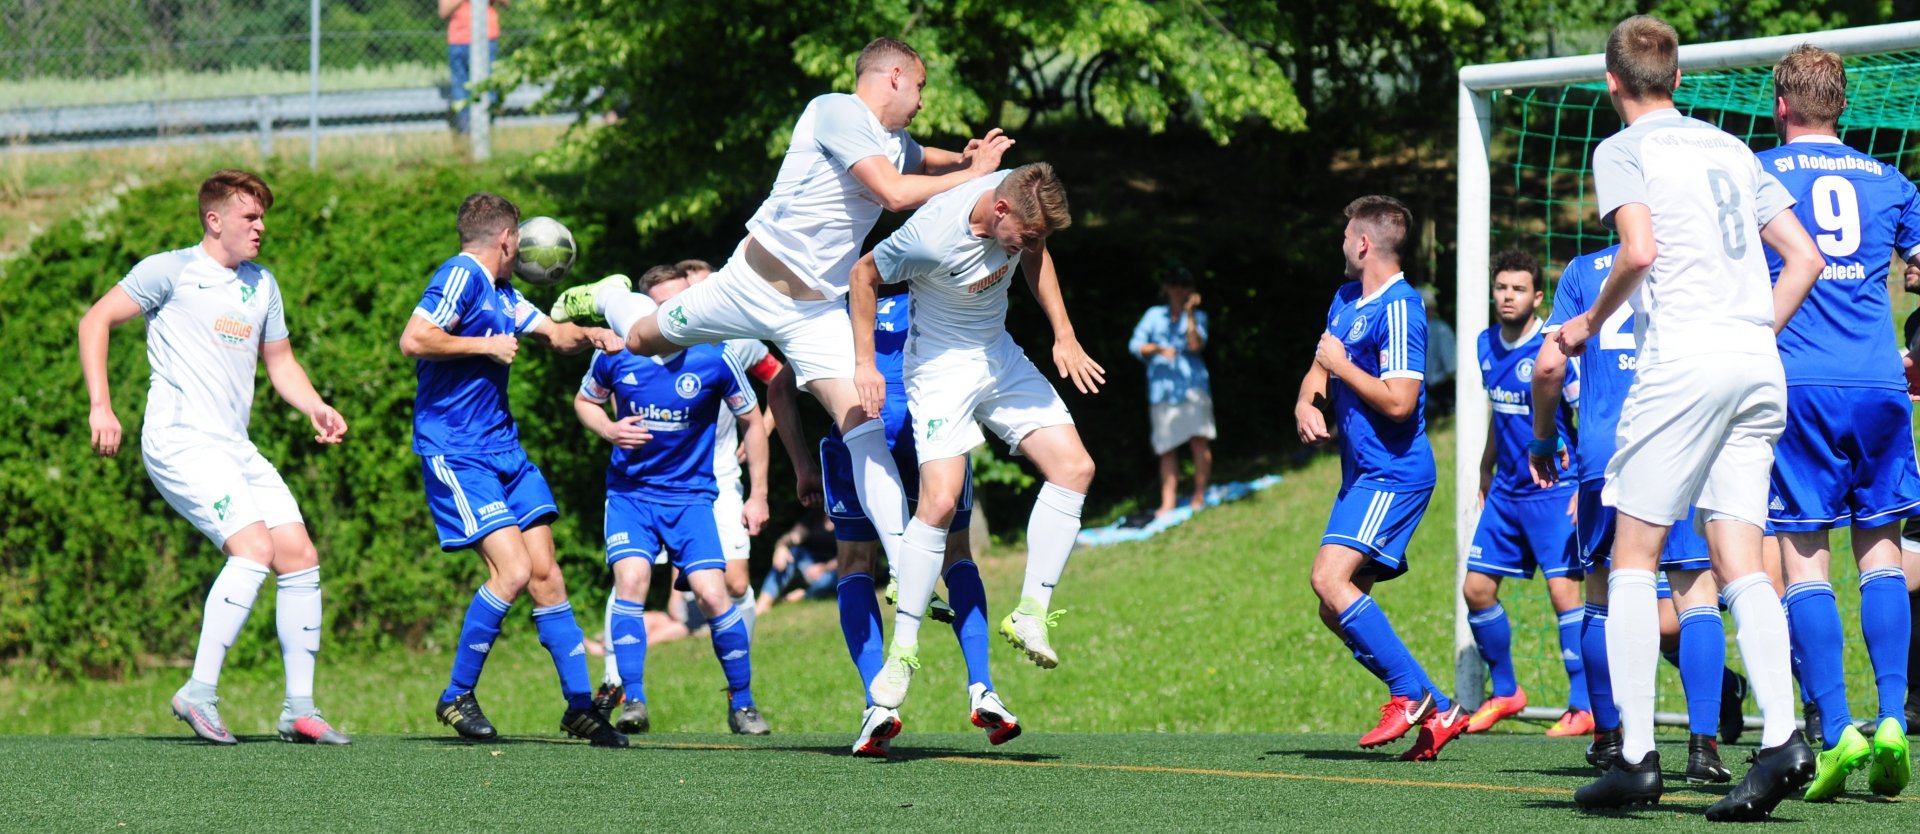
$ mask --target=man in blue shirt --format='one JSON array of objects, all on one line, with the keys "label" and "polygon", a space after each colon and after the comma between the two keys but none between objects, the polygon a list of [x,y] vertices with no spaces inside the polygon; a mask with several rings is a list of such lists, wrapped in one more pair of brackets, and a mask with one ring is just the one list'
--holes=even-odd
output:
[{"label": "man in blue shirt", "polygon": [[[1785,56],[1774,68],[1776,121],[1785,143],[1757,157],[1797,201],[1794,210],[1826,259],[1821,279],[1777,338],[1789,392],[1787,418],[1773,469],[1768,521],[1780,542],[1795,659],[1802,685],[1818,708],[1825,747],[1804,797],[1810,802],[1832,799],[1844,790],[1847,774],[1871,762],[1869,786],[1878,795],[1896,796],[1911,778],[1903,705],[1911,623],[1896,522],[1920,512],[1920,484],[1900,354],[1888,333],[1891,316],[1886,289],[1891,253],[1910,261],[1920,254],[1920,194],[1898,169],[1842,144],[1835,130],[1846,104],[1844,64],[1837,54],[1804,45]],[[1830,574],[1829,530],[1850,524],[1860,580],[1862,630],[1878,686],[1877,730],[1871,742],[1854,726],[1848,706],[1843,665],[1843,635]],[[1777,280],[1783,260],[1769,248],[1768,263]]]},{"label": "man in blue shirt", "polygon": [[1173,511],[1178,473],[1177,452],[1181,445],[1190,445],[1194,464],[1194,490],[1188,506],[1194,511],[1203,510],[1212,464],[1210,441],[1216,437],[1209,377],[1202,355],[1208,336],[1207,313],[1198,310],[1202,298],[1194,289],[1194,276],[1183,267],[1174,267],[1161,280],[1168,304],[1152,306],[1137,323],[1129,343],[1129,352],[1147,365],[1152,445],[1159,458],[1161,501],[1154,515],[1163,516]]},{"label": "man in blue shirt", "polygon": [[558,513],[544,477],[522,451],[508,399],[508,373],[524,334],[566,354],[596,345],[617,351],[623,342],[609,330],[553,322],[524,299],[509,282],[519,254],[518,208],[501,196],[479,191],[464,200],[457,215],[462,252],[446,261],[433,276],[399,341],[403,355],[416,360],[417,391],[414,409],[414,451],[421,456],[427,497],[443,550],[477,549],[490,574],[468,609],[456,647],[451,679],[435,713],[468,739],[489,740],[497,735],[472,694],[488,653],[514,600],[525,590],[534,600],[533,618],[541,640],[553,658],[568,704],[561,727],[597,746],[626,747],[627,741],[592,706],[581,628],[575,621],[554,549],[550,525]]},{"label": "man in blue shirt", "polygon": [[[1483,732],[1526,707],[1527,697],[1517,680],[1511,654],[1511,626],[1498,595],[1502,578],[1530,579],[1537,568],[1545,575],[1551,604],[1557,615],[1562,659],[1571,684],[1568,708],[1548,736],[1584,735],[1592,730],[1580,644],[1582,613],[1579,584],[1583,571],[1574,550],[1573,481],[1536,486],[1526,461],[1535,419],[1531,386],[1544,329],[1536,313],[1542,298],[1539,263],[1528,253],[1511,249],[1494,254],[1490,266],[1498,325],[1479,334],[1477,355],[1492,411],[1480,466],[1479,495],[1482,511],[1470,550],[1462,592],[1469,609],[1469,624],[1492,681],[1492,695],[1470,719],[1468,733]],[[1571,444],[1570,409],[1547,405],[1557,428],[1550,437],[1558,448]],[[1577,378],[1567,388],[1577,391]]]},{"label": "man in blue shirt", "polygon": [[[675,590],[691,590],[711,625],[712,647],[727,679],[730,729],[736,734],[765,735],[770,731],[751,695],[750,644],[744,606],[736,606],[725,582],[726,557],[713,509],[720,491],[714,473],[715,430],[723,404],[764,445],[756,401],[745,370],[722,344],[699,344],[664,357],[646,357],[619,350],[597,354],[574,401],[575,411],[584,426],[614,446],[608,468],[605,522],[606,558],[614,574],[615,594],[609,640],[628,698],[621,722],[644,729],[648,724],[643,676],[646,653],[645,603],[656,555],[668,550],[679,576]],[[635,288],[662,304],[690,286],[678,268],[663,264],[643,273]]]},{"label": "man in blue shirt", "polygon": [[1342,459],[1343,480],[1311,572],[1323,622],[1347,643],[1357,661],[1388,685],[1391,695],[1375,728],[1360,739],[1362,748],[1387,744],[1419,726],[1419,738],[1401,760],[1431,760],[1467,727],[1465,712],[1434,685],[1368,592],[1374,583],[1404,574],[1406,549],[1437,482],[1433,454],[1424,432],[1423,385],[1426,319],[1418,293],[1405,281],[1399,262],[1413,222],[1405,206],[1391,197],[1366,196],[1349,203],[1343,244],[1348,282],[1336,291],[1311,369],[1302,381],[1294,412],[1301,442],[1317,447],[1335,438],[1321,406],[1330,401]]}]

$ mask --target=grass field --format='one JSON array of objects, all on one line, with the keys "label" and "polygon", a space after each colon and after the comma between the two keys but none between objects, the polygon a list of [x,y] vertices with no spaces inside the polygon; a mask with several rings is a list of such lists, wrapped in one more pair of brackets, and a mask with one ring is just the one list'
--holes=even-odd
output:
[{"label": "grass field", "polygon": [[[189,741],[164,707],[185,669],[146,670],[131,680],[55,682],[0,676],[0,829],[223,829],[245,827],[416,829],[574,828],[612,822],[595,809],[640,809],[648,826],[679,827],[714,819],[730,829],[972,826],[1025,830],[1083,823],[1115,829],[1353,830],[1398,818],[1435,830],[1554,827],[1585,831],[1619,824],[1571,812],[1567,793],[1587,777],[1578,740],[1545,740],[1540,723],[1514,722],[1459,743],[1436,765],[1404,765],[1352,746],[1383,693],[1312,616],[1306,573],[1338,473],[1337,461],[1322,456],[1264,494],[1215,510],[1148,542],[1077,552],[1055,602],[1069,609],[1055,633],[1063,665],[1043,673],[1000,644],[993,655],[997,686],[1028,731],[1010,745],[993,749],[967,723],[961,658],[942,628],[927,634],[894,763],[844,757],[862,702],[830,602],[776,607],[755,630],[755,693],[776,735],[743,741],[726,735],[720,673],[705,640],[654,647],[646,680],[655,728],[636,751],[596,751],[562,738],[553,670],[519,610],[492,655],[478,694],[506,741],[474,746],[458,742],[430,714],[451,656],[443,649],[350,657],[321,654],[319,703],[357,743],[347,750],[304,750],[270,740],[281,687],[276,666],[230,669],[222,680],[223,714],[246,743],[227,751]],[[1414,541],[1412,574],[1376,589],[1383,606],[1436,681],[1451,681],[1451,515],[1439,500]],[[1535,584],[1509,587],[1522,679],[1538,704],[1559,703],[1565,692],[1543,591]],[[1879,810],[1851,800],[1824,808],[1788,803],[1781,816],[1822,827],[1920,819],[1910,806]],[[999,606],[1017,594],[1023,555],[1000,548],[983,560],[989,596]],[[1637,814],[1649,825],[1691,825],[1711,794],[1679,790],[1665,809]],[[1856,710],[1870,692],[1856,641],[1848,665]],[[1684,709],[1674,672],[1662,670],[1662,709]],[[1450,483],[1450,435],[1437,432],[1443,484]],[[249,628],[271,632],[271,612],[257,609]],[[1723,756],[1741,772],[1745,749],[1727,748]],[[275,798],[327,797],[318,816],[312,803]],[[1023,513],[996,507],[1002,527]],[[604,578],[574,576],[576,590]]]}]

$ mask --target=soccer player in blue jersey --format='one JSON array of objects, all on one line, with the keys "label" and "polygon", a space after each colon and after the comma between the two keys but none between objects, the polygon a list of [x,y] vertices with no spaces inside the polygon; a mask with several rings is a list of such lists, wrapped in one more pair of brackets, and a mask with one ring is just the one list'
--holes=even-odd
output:
[{"label": "soccer player in blue jersey", "polygon": [[[1632,309],[1622,305],[1605,323],[1594,344],[1572,363],[1552,338],[1542,340],[1533,374],[1533,401],[1536,408],[1527,458],[1537,484],[1547,485],[1573,473],[1578,480],[1578,541],[1587,583],[1580,638],[1595,734],[1588,761],[1604,769],[1620,751],[1621,729],[1606,652],[1608,564],[1613,547],[1616,512],[1601,502],[1607,462],[1614,453],[1616,428],[1638,362]],[[1716,731],[1731,742],[1743,729],[1741,703],[1747,688],[1745,679],[1725,668],[1725,639],[1707,545],[1688,523],[1674,524],[1661,551],[1660,566],[1665,572],[1655,592],[1664,603],[1661,613],[1662,653],[1679,669],[1688,704],[1690,731],[1686,778],[1696,782],[1727,782],[1732,777],[1719,758]],[[1562,273],[1545,333],[1549,335],[1590,308],[1603,287],[1619,249],[1617,245],[1574,258]],[[1564,431],[1552,414],[1571,364],[1578,367],[1579,436],[1567,471],[1561,471],[1555,450]],[[1681,589],[1677,597],[1669,586],[1676,581]]]},{"label": "soccer player in blue jersey", "polygon": [[457,218],[462,252],[443,263],[433,276],[399,340],[402,353],[416,361],[417,392],[414,407],[414,451],[420,455],[429,508],[435,520],[443,551],[475,548],[488,566],[489,579],[475,594],[460,631],[450,681],[435,711],[439,719],[468,739],[489,740],[497,735],[472,693],[508,610],[524,589],[534,599],[533,617],[541,642],[552,656],[568,706],[561,723],[565,730],[598,746],[626,747],[627,740],[593,707],[581,630],[572,613],[563,576],[555,558],[550,524],[558,513],[544,476],[522,451],[507,394],[508,373],[524,335],[566,354],[595,345],[616,351],[624,344],[612,331],[553,322],[528,303],[509,282],[519,255],[518,207],[498,195],[479,191],[463,200]]},{"label": "soccer player in blue jersey", "polygon": [[[874,705],[869,689],[885,663],[885,641],[872,572],[879,549],[878,534],[859,501],[853,482],[852,459],[836,428],[820,444],[821,471],[824,475],[826,510],[834,522],[840,577],[837,590],[841,625],[867,704],[853,748],[855,756],[884,757],[903,726],[897,709]],[[967,669],[971,723],[986,730],[991,744],[1002,744],[1020,735],[1020,724],[995,692],[988,661],[989,621],[984,587],[968,546],[972,503],[972,480],[969,466],[948,532],[942,575],[952,601],[945,618],[953,625]],[[910,504],[918,504],[918,465],[904,378],[904,353],[911,323],[911,303],[904,284],[883,288],[875,303],[874,334],[875,363],[885,380],[886,390],[881,416]],[[938,599],[929,613],[941,619]]]},{"label": "soccer player in blue jersey", "polygon": [[[727,679],[729,728],[736,734],[763,735],[770,731],[751,694],[750,643],[743,606],[735,605],[725,583],[726,557],[713,511],[718,492],[713,460],[716,422],[723,406],[745,426],[748,445],[763,457],[767,441],[747,372],[723,346],[706,343],[663,357],[643,357],[621,350],[597,354],[573,403],[582,425],[614,446],[608,468],[605,525],[606,558],[614,574],[616,600],[608,639],[629,699],[622,720],[639,705],[633,723],[642,730],[647,724],[643,675],[646,652],[645,604],[656,555],[668,550],[678,576],[676,590],[691,590],[711,625],[712,647]],[[651,267],[635,287],[661,303],[684,291],[689,282],[674,266]]]},{"label": "soccer player in blue jersey", "polygon": [[[1843,791],[1848,773],[1870,764],[1869,788],[1882,796],[1898,795],[1910,781],[1911,769],[1903,708],[1911,627],[1897,522],[1920,513],[1920,481],[1899,349],[1887,336],[1891,317],[1886,289],[1891,253],[1909,261],[1920,255],[1920,194],[1898,169],[1841,143],[1835,131],[1847,101],[1843,59],[1831,52],[1803,44],[1774,67],[1776,124],[1785,143],[1757,156],[1797,201],[1794,210],[1826,259],[1821,279],[1777,339],[1789,391],[1787,420],[1774,463],[1768,519],[1781,545],[1791,630],[1800,681],[1818,707],[1824,747],[1804,797],[1810,802],[1832,799]],[[1853,550],[1859,569],[1861,627],[1878,685],[1877,727],[1871,742],[1852,725],[1843,670],[1843,634],[1830,575],[1829,531],[1851,525]],[[1783,261],[1769,249],[1768,262],[1777,277]]]},{"label": "soccer player in blue jersey", "polygon": [[[1419,737],[1401,760],[1431,760],[1468,725],[1463,709],[1435,686],[1369,594],[1374,583],[1398,577],[1406,571],[1405,550],[1429,502],[1437,478],[1433,456],[1424,429],[1425,312],[1418,293],[1405,280],[1399,263],[1413,221],[1407,207],[1389,196],[1364,196],[1347,205],[1343,246],[1348,281],[1336,291],[1311,369],[1302,381],[1295,409],[1299,438],[1314,447],[1338,437],[1344,476],[1310,576],[1324,623],[1352,649],[1355,659],[1389,686],[1391,698],[1380,710],[1380,723],[1359,741],[1366,749],[1388,743],[1419,726]],[[1323,401],[1332,403],[1333,428],[1321,410]]]},{"label": "soccer player in blue jersey", "polygon": [[[1573,480],[1537,486],[1527,464],[1527,446],[1533,435],[1532,379],[1544,332],[1536,311],[1543,298],[1538,261],[1525,252],[1511,249],[1492,256],[1493,298],[1499,324],[1480,333],[1478,340],[1479,369],[1493,409],[1480,467],[1481,515],[1469,554],[1462,592],[1469,609],[1469,624],[1492,681],[1492,696],[1470,717],[1467,733],[1483,732],[1527,706],[1527,695],[1518,683],[1511,655],[1511,626],[1498,595],[1502,578],[1531,579],[1537,568],[1545,575],[1550,601],[1557,615],[1562,659],[1570,681],[1569,707],[1547,735],[1562,736],[1586,735],[1592,728],[1580,649],[1581,617],[1580,582],[1583,572],[1574,548]],[[1553,444],[1561,448],[1572,440],[1571,408],[1555,408]],[[1566,389],[1577,392],[1577,375]]]}]

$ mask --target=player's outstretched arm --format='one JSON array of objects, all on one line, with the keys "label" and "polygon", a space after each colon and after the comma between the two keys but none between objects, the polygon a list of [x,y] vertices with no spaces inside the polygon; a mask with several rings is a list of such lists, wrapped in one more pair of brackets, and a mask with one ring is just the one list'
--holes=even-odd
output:
[{"label": "player's outstretched arm", "polygon": [[1052,353],[1060,378],[1070,378],[1081,393],[1088,394],[1097,393],[1104,380],[1104,368],[1089,357],[1078,341],[1066,309],[1051,256],[1043,238],[1035,248],[1021,252],[1021,270],[1034,297],[1039,301],[1053,330],[1055,341]]},{"label": "player's outstretched arm", "polygon": [[1812,289],[1825,265],[1824,257],[1791,209],[1777,214],[1760,229],[1762,241],[1782,257],[1783,265],[1773,289],[1776,334],[1781,331]]},{"label": "player's outstretched arm", "polygon": [[737,416],[743,430],[743,446],[745,450],[749,484],[748,493],[744,503],[741,521],[749,535],[758,535],[770,516],[768,501],[768,471],[770,450],[764,423],[766,419],[757,406],[751,410]]},{"label": "player's outstretched arm", "polygon": [[[1557,445],[1559,429],[1556,418],[1561,401],[1563,387],[1566,376],[1566,356],[1554,339],[1545,339],[1536,357],[1531,383],[1533,438],[1537,441],[1554,441]],[[1531,474],[1536,485],[1545,488],[1557,482],[1569,456],[1565,450],[1559,450],[1558,460],[1554,454],[1534,455],[1535,447],[1530,446],[1528,459]]]},{"label": "player's outstretched arm", "polygon": [[1326,400],[1329,374],[1317,361],[1304,376],[1297,396],[1294,414],[1299,438],[1303,444],[1313,447],[1320,446],[1333,439],[1321,407]]},{"label": "player's outstretched arm", "polygon": [[923,149],[923,167],[930,172],[942,169],[945,173],[909,174],[898,171],[886,157],[877,155],[861,159],[849,167],[849,171],[889,211],[907,211],[917,208],[932,197],[975,178],[997,170],[1004,154],[1015,142],[996,127],[981,139],[970,141],[967,152],[961,155],[935,149]]},{"label": "player's outstretched arm", "polygon": [[461,337],[450,334],[424,316],[416,314],[410,317],[399,341],[400,350],[406,358],[428,361],[439,361],[474,356],[484,356],[502,365],[510,365],[518,354],[518,339],[510,334],[498,334],[481,337]]},{"label": "player's outstretched arm", "polygon": [[551,349],[562,354],[574,354],[593,347],[612,353],[626,348],[626,340],[607,328],[595,327],[583,327],[570,322],[562,324],[541,315],[539,323],[526,332]]},{"label": "player's outstretched arm", "polygon": [[261,353],[269,380],[279,395],[297,410],[308,417],[316,432],[315,441],[324,444],[340,443],[348,429],[346,420],[320,396],[303,367],[295,357],[289,339],[262,342]]},{"label": "player's outstretched arm", "polygon": [[886,395],[885,378],[877,369],[874,332],[877,309],[877,293],[882,278],[873,252],[868,252],[851,268],[849,289],[849,309],[854,347],[855,371],[854,381],[861,405],[871,420],[880,418]]},{"label": "player's outstretched arm", "polygon": [[810,453],[799,415],[799,394],[794,373],[790,365],[783,367],[768,383],[767,399],[775,429],[778,433],[795,472],[797,496],[803,507],[812,508],[819,506],[823,499],[822,479],[815,459]]},{"label": "player's outstretched arm", "polygon": [[597,402],[577,392],[573,403],[575,413],[582,425],[597,436],[622,449],[637,449],[651,439],[650,432],[643,426],[641,416],[635,415],[615,421],[609,415],[604,403]]},{"label": "player's outstretched arm", "polygon": [[116,285],[98,300],[80,320],[77,326],[78,350],[90,406],[89,418],[92,449],[102,456],[111,457],[116,455],[123,438],[122,426],[112,408],[106,363],[111,329],[142,315],[142,308],[124,289]]}]

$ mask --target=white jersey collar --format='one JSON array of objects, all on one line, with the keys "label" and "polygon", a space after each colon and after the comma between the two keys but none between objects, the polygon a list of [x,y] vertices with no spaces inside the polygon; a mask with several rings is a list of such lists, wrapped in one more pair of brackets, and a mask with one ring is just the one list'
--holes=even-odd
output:
[{"label": "white jersey collar", "polygon": [[1634,127],[1644,123],[1658,120],[1682,118],[1682,114],[1676,108],[1670,107],[1650,111],[1642,115],[1638,120],[1634,122]]},{"label": "white jersey collar", "polygon": [[1529,341],[1541,329],[1543,322],[1536,316],[1531,316],[1529,323],[1517,341],[1509,342],[1500,334],[1501,326],[1495,323],[1495,335],[1505,350],[1511,351]]},{"label": "white jersey collar", "polygon": [[1364,297],[1355,302],[1354,307],[1362,307],[1386,294],[1395,284],[1404,280],[1404,271],[1391,276],[1381,288],[1372,294]]},{"label": "white jersey collar", "polygon": [[1804,134],[1791,140],[1787,144],[1828,144],[1843,145],[1844,143],[1839,137],[1825,134]]},{"label": "white jersey collar", "polygon": [[459,256],[464,257],[474,264],[487,279],[488,285],[494,285],[496,280],[490,269],[475,256],[473,254],[462,251]]}]

